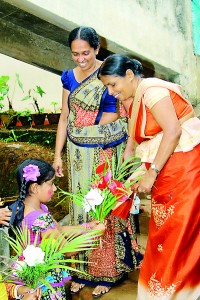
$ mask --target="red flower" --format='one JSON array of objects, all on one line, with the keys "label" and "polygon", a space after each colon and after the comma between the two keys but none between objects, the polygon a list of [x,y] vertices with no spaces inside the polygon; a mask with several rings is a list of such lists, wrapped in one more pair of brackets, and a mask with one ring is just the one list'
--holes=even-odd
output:
[{"label": "red flower", "polygon": [[106,179],[105,181],[105,177],[101,177],[97,187],[101,190],[104,190],[108,185]]},{"label": "red flower", "polygon": [[113,180],[111,184],[108,185],[109,189],[110,189],[111,193],[117,197],[119,202],[123,202],[127,200],[128,198],[127,192],[125,187],[123,183],[117,180]]},{"label": "red flower", "polygon": [[108,166],[109,167],[107,162],[106,162],[102,164],[98,166],[97,166],[96,170],[96,174],[99,174],[106,170],[108,170]]}]

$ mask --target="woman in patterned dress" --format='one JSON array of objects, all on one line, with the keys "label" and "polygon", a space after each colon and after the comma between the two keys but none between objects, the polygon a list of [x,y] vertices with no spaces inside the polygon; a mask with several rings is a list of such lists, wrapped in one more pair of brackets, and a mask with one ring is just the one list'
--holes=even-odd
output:
[{"label": "woman in patterned dress", "polygon": [[[113,156],[117,159],[122,147],[125,147],[125,142],[127,138],[127,122],[125,110],[122,106],[118,107],[117,101],[114,97],[109,95],[107,90],[103,85],[101,81],[97,79],[97,73],[102,62],[96,59],[100,46],[99,38],[95,30],[89,27],[79,27],[72,30],[69,36],[69,44],[72,54],[72,58],[77,66],[72,70],[65,70],[62,75],[63,91],[63,96],[62,109],[57,131],[54,165],[58,178],[63,176],[61,156],[64,144],[67,138],[67,153],[68,185],[69,191],[75,193],[84,188],[88,188],[91,177],[94,171],[94,167],[105,161],[105,154],[110,160]],[[132,216],[127,222],[113,216],[109,216],[107,222],[107,228],[106,233],[102,238],[103,243],[102,248],[90,253],[84,253],[83,260],[88,260],[90,264],[84,266],[84,270],[88,273],[87,277],[80,273],[78,278],[74,276],[71,288],[72,293],[77,293],[86,285],[91,285],[96,286],[92,294],[97,297],[104,293],[109,291],[110,287],[118,283],[125,278],[126,273],[134,269],[137,265],[136,255],[139,251],[135,239],[135,234],[134,221]],[[71,224],[80,224],[88,220],[88,217],[84,210],[70,202],[70,210]]]},{"label": "woman in patterned dress", "polygon": [[200,268],[199,251],[200,240],[199,227],[200,223],[199,212],[200,188],[200,120],[195,116],[192,106],[184,97],[181,87],[176,84],[155,78],[142,79],[142,66],[140,62],[122,55],[115,54],[107,58],[101,66],[98,76],[108,89],[110,94],[123,101],[130,97],[134,98],[130,107],[130,131],[126,149],[123,157],[131,156],[133,152],[133,142],[137,142],[136,154],[144,164],[144,175],[135,185],[135,189],[141,192],[152,192],[152,210],[147,245],[139,279],[138,290],[138,300],[152,299],[195,300],[200,296],[200,281],[199,272]]}]

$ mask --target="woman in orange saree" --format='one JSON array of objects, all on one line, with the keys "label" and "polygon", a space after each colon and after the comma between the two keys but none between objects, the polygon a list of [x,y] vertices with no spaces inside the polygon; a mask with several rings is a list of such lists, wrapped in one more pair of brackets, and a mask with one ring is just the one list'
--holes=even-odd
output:
[{"label": "woman in orange saree", "polygon": [[200,120],[196,118],[191,104],[184,98],[181,87],[176,84],[155,78],[141,78],[142,66],[139,61],[120,55],[115,54],[108,57],[101,66],[98,76],[108,88],[110,94],[122,101],[132,96],[133,100],[130,106],[129,138],[123,157],[132,156],[134,141],[138,144],[136,148],[136,155],[141,158],[144,168],[143,177],[134,185],[138,192],[152,192],[152,208],[147,245],[138,283],[138,300],[152,299],[179,300],[196,300],[200,295],[200,281],[199,272],[200,268],[199,249],[200,240],[199,227],[200,173]]}]

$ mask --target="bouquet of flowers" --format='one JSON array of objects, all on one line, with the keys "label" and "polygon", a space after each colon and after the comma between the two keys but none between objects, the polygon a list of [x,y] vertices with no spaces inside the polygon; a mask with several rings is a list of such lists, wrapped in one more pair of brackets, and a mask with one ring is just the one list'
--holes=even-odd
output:
[{"label": "bouquet of flowers", "polygon": [[[111,163],[106,156],[106,162],[96,167],[94,174],[89,185],[89,190],[82,189],[78,193],[74,194],[60,189],[59,196],[62,199],[59,203],[64,200],[68,197],[71,197],[74,202],[75,203],[80,206],[95,219],[102,222],[105,218],[118,203],[127,201],[132,193],[130,188],[136,180],[131,182],[128,180],[126,181],[127,177],[133,172],[132,168],[140,163],[137,158],[130,158],[122,163],[119,158],[117,165],[113,156]],[[117,214],[113,213],[113,214],[118,216]]]},{"label": "bouquet of flowers", "polygon": [[25,226],[25,229],[13,229],[16,236],[16,239],[6,235],[5,238],[11,247],[16,252],[16,257],[10,258],[2,256],[1,261],[5,267],[1,269],[0,274],[2,278],[1,282],[12,282],[16,284],[25,285],[31,288],[35,289],[39,287],[51,289],[52,293],[56,294],[56,292],[50,283],[51,283],[51,279],[48,273],[52,270],[59,269],[65,271],[67,279],[71,279],[67,271],[72,270],[78,272],[80,271],[71,267],[70,264],[75,262],[82,263],[85,262],[69,258],[65,259],[63,255],[68,252],[74,252],[87,250],[93,247],[100,231],[91,231],[82,235],[71,234],[68,238],[64,233],[57,236],[52,235],[47,238],[43,238],[40,244],[36,246],[37,236],[36,236],[34,244],[30,245],[30,232]]}]

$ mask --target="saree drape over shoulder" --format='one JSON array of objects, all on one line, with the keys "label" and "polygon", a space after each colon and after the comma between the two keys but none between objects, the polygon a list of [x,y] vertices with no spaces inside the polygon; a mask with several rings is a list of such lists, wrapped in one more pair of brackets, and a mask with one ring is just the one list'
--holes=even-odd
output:
[{"label": "saree drape over shoulder", "polygon": [[138,300],[155,300],[159,299],[168,300],[196,300],[200,295],[200,278],[199,274],[200,266],[200,231],[200,209],[200,120],[194,116],[192,106],[183,96],[180,86],[155,78],[149,78],[142,81],[137,89],[132,110],[131,122],[133,130],[131,134],[138,144],[137,150],[137,154],[148,167],[154,159],[163,135],[162,130],[156,122],[150,111],[154,104],[165,97],[170,96],[182,128],[182,134],[178,144],[174,152],[170,157],[158,176],[152,189],[152,208],[148,238],[146,250],[140,274],[138,288]]},{"label": "saree drape over shoulder", "polygon": [[[94,166],[104,162],[105,158],[105,154],[109,159],[113,156],[118,157],[121,147],[125,147],[125,142],[127,138],[127,120],[125,112],[121,109],[121,118],[104,126],[99,124],[103,112],[117,112],[117,101],[114,97],[110,96],[100,80],[97,79],[97,71],[95,72],[81,83],[77,82],[74,76],[73,70],[63,72],[62,79],[63,87],[70,91],[68,102],[70,112],[68,117],[67,140],[68,161],[67,161],[69,184],[69,188],[73,193],[77,192],[80,188],[87,188],[94,171]],[[121,280],[126,272],[130,271],[135,268],[137,264],[136,253],[138,249],[135,239],[134,219],[126,221],[118,219],[113,216],[109,216],[107,222],[107,230],[102,239],[102,248],[86,252],[84,257],[78,257],[84,260],[88,260],[90,264],[76,266],[80,269],[86,271],[89,275],[79,274],[79,278],[73,279],[83,283],[111,285]],[[71,224],[80,224],[88,220],[88,216],[83,209],[73,203],[70,203]]]}]

